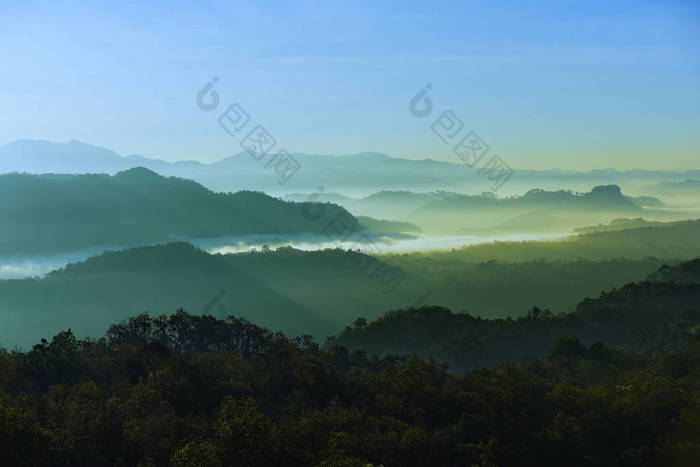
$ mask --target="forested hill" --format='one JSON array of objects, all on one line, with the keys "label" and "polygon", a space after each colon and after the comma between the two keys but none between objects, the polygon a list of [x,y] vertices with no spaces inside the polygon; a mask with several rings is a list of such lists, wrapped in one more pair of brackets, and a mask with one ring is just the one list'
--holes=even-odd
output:
[{"label": "forested hill", "polygon": [[178,312],[168,317],[138,316],[111,327],[100,340],[78,340],[69,329],[23,353],[0,350],[0,444],[2,465],[111,466],[119,465],[220,466],[466,466],[646,466],[697,467],[700,454],[698,439],[700,402],[699,339],[691,339],[671,354],[647,357],[597,344],[586,346],[572,338],[556,338],[545,359],[520,366],[505,362],[496,367],[452,375],[435,360],[389,356],[381,359],[334,345],[321,347],[309,338],[289,339],[232,316],[224,320]]},{"label": "forested hill", "polygon": [[[660,200],[650,197],[631,197],[623,194],[620,187],[616,185],[603,185],[593,187],[590,192],[579,193],[569,190],[558,190],[532,189],[521,195],[499,198],[488,192],[477,195],[471,195],[445,191],[423,192],[383,190],[361,198],[344,197],[336,193],[320,194],[319,199],[334,202],[355,208],[359,211],[371,211],[372,207],[384,206],[402,212],[461,209],[532,208],[562,209],[611,211],[633,213],[642,211],[642,206],[664,207]],[[300,194],[290,194],[284,199],[295,200],[303,200],[308,195]]]},{"label": "forested hill", "polygon": [[302,233],[327,234],[329,222],[338,216],[347,215],[348,222],[359,224],[344,208],[331,204],[323,204],[323,215],[317,215],[308,203],[285,202],[259,192],[215,193],[192,181],[173,177],[166,178],[144,168],[133,168],[114,175],[44,175],[12,174],[0,175],[0,217],[3,221],[0,237],[0,254],[36,254],[78,250],[91,247],[128,246],[169,241],[177,239],[256,234],[291,234]]},{"label": "forested hill", "polygon": [[700,283],[700,258],[679,264],[673,267],[666,265],[662,266],[658,271],[649,276],[649,280],[669,282],[692,283]]},{"label": "forested hill", "polygon": [[78,335],[89,336],[99,335],[109,324],[141,312],[170,313],[181,307],[199,313],[206,313],[221,317],[231,314],[250,319],[275,331],[283,331],[291,335],[310,334],[326,336],[338,329],[337,325],[275,290],[272,283],[251,276],[244,270],[228,262],[221,255],[210,255],[186,243],[173,243],[165,245],[135,248],[113,252],[107,252],[48,274],[45,278],[0,281],[0,319],[3,325],[0,331],[0,345],[11,347],[15,345],[25,346],[34,339],[32,335],[49,336],[70,326]]},{"label": "forested hill", "polygon": [[220,317],[231,313],[288,335],[311,334],[321,339],[337,333],[359,316],[372,320],[389,310],[421,303],[440,305],[490,318],[524,315],[533,303],[556,312],[570,311],[582,299],[630,282],[642,280],[665,264],[676,264],[667,259],[553,262],[549,261],[465,263],[448,258],[439,261],[408,254],[388,259],[336,248],[317,251],[301,251],[289,247],[226,255],[212,255],[181,241],[163,245],[132,248],[100,254],[79,263],[73,263],[42,278],[0,280],[0,344],[27,346],[38,336],[47,337],[69,326],[80,336],[97,336],[108,324],[143,311],[170,314],[180,307],[194,313],[210,313]]},{"label": "forested hill", "polygon": [[[335,193],[321,194],[318,199],[338,203],[357,215],[408,222],[416,225],[424,232],[443,234],[462,234],[485,235],[534,232],[560,233],[570,231],[583,225],[606,224],[617,217],[637,217],[644,216],[660,220],[679,220],[694,216],[693,211],[666,210],[661,200],[649,197],[631,197],[624,194],[619,185],[600,185],[586,191],[532,189],[520,195],[500,197],[488,192],[478,195],[442,191],[430,192],[396,191],[381,191],[362,198],[343,197]],[[284,199],[303,200],[305,195],[295,194]]]},{"label": "forested hill", "polygon": [[549,260],[575,260],[580,257],[589,260],[603,260],[617,258],[639,259],[648,257],[690,259],[700,255],[700,220],[692,220],[664,223],[657,225],[613,231],[603,231],[579,234],[556,241],[496,242],[467,246],[447,252],[430,252],[423,255],[435,259],[455,259],[471,262],[492,261],[531,261],[543,258]]},{"label": "forested hill", "polygon": [[487,320],[464,313],[454,313],[443,307],[427,307],[403,309],[389,312],[369,324],[360,318],[332,342],[346,347],[366,350],[372,353],[415,353],[425,356],[434,356],[458,370],[491,364],[500,361],[544,357],[553,338],[560,336],[573,336],[588,344],[598,341],[650,354],[672,350],[683,343],[690,335],[700,335],[700,283],[690,280],[697,277],[697,261],[667,268],[652,276],[658,279],[686,279],[682,282],[645,281],[630,284],[603,294],[598,298],[582,300],[574,312],[557,314],[535,307],[525,317]]}]

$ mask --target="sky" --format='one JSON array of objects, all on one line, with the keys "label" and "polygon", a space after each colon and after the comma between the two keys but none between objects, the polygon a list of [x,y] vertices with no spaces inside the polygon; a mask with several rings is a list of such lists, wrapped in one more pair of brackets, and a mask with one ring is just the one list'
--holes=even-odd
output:
[{"label": "sky", "polygon": [[[372,151],[408,158],[458,161],[452,150],[462,135],[472,131],[513,168],[558,168],[586,170],[595,168],[700,169],[700,2],[695,0],[635,1],[344,1],[253,2],[228,0],[203,2],[162,1],[140,2],[4,1],[0,3],[0,144],[26,138],[65,142],[72,139],[106,147],[124,155],[136,153],[163,159],[212,161],[240,152],[244,134],[231,136],[216,123],[229,104],[238,103],[251,117],[249,127],[262,124],[279,145],[290,152],[345,154]],[[444,143],[430,128],[448,110],[464,124],[461,132]],[[214,76],[220,106],[206,112],[196,105],[196,95]],[[432,113],[419,119],[409,111],[409,102],[428,82]]]}]

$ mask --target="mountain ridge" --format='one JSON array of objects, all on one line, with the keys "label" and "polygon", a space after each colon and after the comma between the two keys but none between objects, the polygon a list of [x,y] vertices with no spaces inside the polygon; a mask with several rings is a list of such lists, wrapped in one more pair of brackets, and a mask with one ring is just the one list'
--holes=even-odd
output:
[{"label": "mountain ridge", "polygon": [[[319,185],[335,191],[366,193],[378,189],[418,189],[423,190],[450,189],[474,192],[491,190],[491,182],[476,169],[464,165],[455,158],[454,162],[430,159],[409,159],[377,152],[367,152],[344,155],[331,155],[290,153],[300,164],[300,170],[282,188],[269,167],[265,167],[265,159],[258,161],[242,151],[210,163],[193,160],[170,162],[137,154],[122,156],[111,150],[74,140],[64,143],[23,139],[0,146],[0,173],[18,172],[39,173],[113,173],[136,166],[144,166],[164,175],[191,178],[216,191],[233,191],[243,189],[259,189],[272,193],[286,193],[290,190],[315,191]],[[523,183],[538,183],[542,181],[561,185],[574,183],[576,189],[590,189],[591,184],[601,185],[620,180],[645,180],[651,182],[660,182],[668,179],[681,180],[700,177],[700,169],[665,171],[637,169],[624,170],[610,169],[597,169],[586,171],[559,169],[536,170],[532,169],[514,169],[513,187],[523,188]]]},{"label": "mountain ridge", "polygon": [[90,247],[134,246],[185,239],[257,234],[300,234],[335,235],[326,228],[332,219],[342,215],[352,227],[362,229],[358,221],[342,207],[328,203],[322,205],[322,216],[308,216],[307,209],[318,210],[318,205],[307,202],[286,202],[259,192],[242,190],[235,193],[214,193],[195,181],[174,177],[164,177],[147,168],[136,167],[115,174],[55,175],[10,174],[0,175],[0,216],[5,221],[0,236],[0,254],[26,254],[76,251]]}]

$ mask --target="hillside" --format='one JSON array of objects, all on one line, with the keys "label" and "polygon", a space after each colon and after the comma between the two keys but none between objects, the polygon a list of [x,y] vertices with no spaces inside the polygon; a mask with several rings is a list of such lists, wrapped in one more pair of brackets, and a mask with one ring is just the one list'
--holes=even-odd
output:
[{"label": "hillside", "polygon": [[[384,190],[361,198],[339,197],[334,193],[314,195],[316,200],[337,202],[355,214],[396,221],[411,222],[427,233],[484,235],[533,232],[566,232],[586,224],[606,223],[616,218],[645,216],[657,219],[678,219],[690,217],[692,213],[660,209],[664,206],[661,201],[648,197],[631,197],[624,194],[618,185],[600,185],[581,193],[568,190],[531,189],[523,194],[508,196],[497,196],[492,193],[469,195],[447,191],[419,192],[404,190]],[[301,199],[299,194],[284,198],[292,200]]]},{"label": "hillside", "polygon": [[360,316],[373,320],[388,310],[415,305],[436,304],[490,318],[523,315],[534,303],[557,312],[569,311],[582,299],[628,282],[642,280],[665,264],[675,264],[671,259],[615,260],[597,262],[582,260],[562,262],[545,261],[465,263],[456,257],[424,258],[419,254],[375,258],[358,252],[335,249],[308,252],[290,248],[224,255],[211,255],[183,242],[157,246],[133,248],[105,253],[48,274],[44,279],[0,280],[0,312],[3,322],[0,341],[10,346],[16,344],[27,345],[33,334],[49,335],[77,319],[73,327],[81,335],[93,335],[106,323],[145,311],[168,314],[182,307],[194,313],[209,313],[221,317],[233,313],[261,325],[293,335],[304,332],[322,338],[340,332],[345,325]]},{"label": "hillside", "polygon": [[309,338],[292,339],[234,317],[218,320],[210,316],[196,317],[181,310],[169,317],[138,315],[109,327],[101,340],[79,340],[70,329],[38,342],[28,352],[0,352],[0,429],[6,447],[2,461],[8,465],[60,465],[83,466],[142,465],[349,466],[508,466],[535,465],[544,467],[661,465],[671,467],[696,466],[700,447],[697,440],[700,378],[697,337],[675,346],[675,351],[649,357],[609,347],[599,342],[586,346],[574,338],[561,336],[552,343],[545,358],[522,365],[507,362],[454,375],[434,359],[390,356],[380,358],[332,344],[322,347]]},{"label": "hillside", "polygon": [[691,178],[683,180],[664,181],[641,188],[642,192],[672,200],[677,203],[689,206],[697,207],[700,199],[700,180]]},{"label": "hillside", "polygon": [[331,204],[324,204],[322,215],[309,216],[304,209],[311,204],[284,202],[259,192],[215,193],[192,181],[173,177],[167,178],[143,168],[134,168],[113,175],[44,175],[12,174],[0,175],[0,216],[3,220],[3,227],[0,231],[0,254],[31,254],[61,252],[97,247],[131,246],[182,239],[257,234],[290,234],[307,233],[326,236],[335,234],[326,227],[335,218],[342,215],[359,228],[357,221],[342,208]]},{"label": "hillside", "polygon": [[364,216],[356,216],[357,220],[366,228],[377,232],[390,233],[419,233],[422,231],[417,226],[409,222],[390,221]]},{"label": "hillside", "polygon": [[700,283],[700,259],[696,259],[691,261],[685,262],[674,266],[664,265],[657,271],[649,276],[648,280],[667,282],[690,283]]},{"label": "hillside", "polygon": [[[212,190],[219,191],[260,190],[278,195],[299,191],[307,192],[321,185],[329,192],[335,191],[354,196],[366,196],[379,190],[410,190],[425,191],[446,190],[458,192],[479,193],[492,190],[492,183],[473,169],[461,163],[457,157],[449,161],[438,161],[430,159],[415,160],[373,152],[342,155],[330,155],[293,153],[301,168],[282,188],[273,173],[244,152],[233,155],[223,154],[221,160],[211,163],[192,161],[168,162],[136,154],[123,157],[108,149],[76,141],[66,143],[32,140],[19,140],[0,146],[0,172],[59,173],[114,173],[134,167],[145,167],[164,175],[192,179]],[[607,169],[580,172],[569,170],[515,170],[513,178],[500,191],[509,194],[521,193],[535,186],[556,191],[564,187],[585,192],[595,185],[620,184],[626,188],[654,184],[665,180],[680,181],[698,177],[698,170],[678,171],[619,170]]]},{"label": "hillside", "polygon": [[160,246],[137,248],[101,254],[86,261],[69,265],[40,279],[29,279],[0,281],[0,314],[3,324],[0,334],[0,342],[6,345],[27,344],[32,335],[49,336],[70,325],[80,336],[96,336],[110,323],[144,311],[158,314],[171,313],[182,307],[202,313],[213,314],[222,318],[229,314],[245,317],[259,324],[294,335],[308,333],[322,336],[335,332],[338,326],[278,293],[266,281],[253,278],[244,270],[237,268],[220,256],[207,254],[185,243],[174,243]]},{"label": "hillside", "polygon": [[617,258],[641,259],[646,257],[689,259],[700,255],[700,220],[683,221],[663,223],[662,225],[611,231],[596,231],[565,238],[560,240],[516,242],[497,242],[468,246],[447,252],[438,252],[424,253],[425,257],[440,259],[450,259],[468,262],[480,262],[493,260],[515,262],[536,260],[540,259],[569,261],[583,258],[596,261]]},{"label": "hillside", "polygon": [[614,219],[606,224],[599,224],[595,226],[585,226],[574,229],[573,233],[589,233],[611,231],[625,230],[644,227],[660,227],[670,224],[657,221],[648,221],[640,217],[632,219],[622,218]]},{"label": "hillside", "polygon": [[[572,336],[587,345],[597,342],[649,354],[662,353],[682,346],[688,337],[700,334],[700,282],[684,283],[645,281],[627,285],[602,294],[598,298],[582,300],[573,312],[557,314],[535,307],[525,317],[500,319],[486,319],[463,313],[453,313],[447,308],[431,306],[391,311],[369,324],[360,319],[330,342],[354,349],[363,349],[371,353],[416,353],[423,356],[433,356],[447,363],[456,371],[508,360],[522,361],[545,356],[553,339],[558,336]],[[675,272],[685,271],[690,263],[697,270],[696,261],[669,269],[664,272],[667,277]]]}]

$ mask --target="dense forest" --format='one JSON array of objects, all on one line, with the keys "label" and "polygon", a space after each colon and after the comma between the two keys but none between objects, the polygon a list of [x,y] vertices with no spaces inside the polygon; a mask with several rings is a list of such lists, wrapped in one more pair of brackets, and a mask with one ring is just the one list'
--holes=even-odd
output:
[{"label": "dense forest", "polygon": [[[290,338],[235,316],[192,315],[180,309],[172,315],[153,316],[143,313],[109,327],[101,339],[78,339],[70,327],[26,351],[0,349],[0,465],[152,466],[299,465],[332,466],[514,465],[561,466],[653,465],[686,467],[700,463],[700,259],[659,268],[646,279],[581,302],[573,313],[556,314],[535,308],[522,318],[484,319],[431,306],[392,311],[371,323],[360,317],[340,335],[320,344],[308,334]],[[225,257],[199,256],[211,268],[225,264]],[[96,265],[120,260],[116,252],[101,257]],[[96,270],[68,267],[92,276]]]},{"label": "dense forest", "polygon": [[369,323],[363,318],[358,319],[333,341],[348,348],[361,349],[378,354],[411,353],[438,358],[458,371],[507,360],[523,361],[529,358],[543,358],[553,337],[565,335],[579,339],[585,344],[601,342],[607,345],[621,346],[644,355],[657,355],[676,349],[692,337],[700,334],[700,260],[694,260],[674,267],[664,266],[644,281],[629,284],[602,294],[599,298],[582,300],[573,312],[556,314],[534,306],[525,316],[490,319],[463,313],[452,313],[449,309],[432,306],[394,310]]},{"label": "dense forest", "polygon": [[700,467],[700,167],[698,163],[700,108],[700,0],[469,2],[308,1],[45,1],[0,1],[2,64],[0,147],[0,467]]},{"label": "dense forest", "polygon": [[[700,220],[666,221],[688,213],[666,211],[658,198],[626,196],[617,185],[599,186],[587,192],[533,190],[508,198],[440,192],[383,191],[360,199],[331,195],[334,200],[362,215],[355,216],[337,204],[276,199],[259,192],[215,193],[190,180],[162,176],[141,167],[112,175],[0,175],[0,255],[46,254],[73,250],[115,248],[36,277],[0,281],[0,465],[153,466],[297,465],[332,466],[515,465],[560,466],[655,465],[681,467],[700,464],[700,258]],[[377,247],[372,254],[339,247],[307,252],[287,246],[229,254],[211,254],[185,241],[262,234],[272,236],[310,235],[337,242],[345,235],[328,224],[341,216],[348,230],[367,233],[366,244],[425,238],[447,226],[452,233],[545,232],[577,226],[574,235],[559,240],[485,243],[460,248],[387,254]]]},{"label": "dense forest", "polygon": [[[0,345],[29,347],[34,343],[37,333],[44,338],[70,326],[81,337],[98,335],[111,323],[144,311],[160,314],[182,307],[194,313],[209,313],[221,317],[231,313],[288,335],[311,334],[320,339],[336,334],[360,315],[371,320],[392,309],[433,304],[487,318],[523,317],[534,305],[556,313],[572,311],[581,300],[644,278],[665,264],[672,266],[679,261],[673,258],[610,259],[597,261],[583,260],[475,261],[461,260],[462,252],[429,255],[417,253],[385,257],[338,249],[302,251],[287,247],[227,255],[211,255],[184,242],[161,245],[107,252],[52,272],[43,278],[0,280],[0,318],[4,321],[0,333]],[[375,274],[380,267],[401,272],[403,280],[393,281]],[[390,293],[385,293],[386,284],[396,286]],[[679,240],[676,249],[678,253],[684,244]]]},{"label": "dense forest", "polygon": [[700,461],[700,340],[694,335],[671,351],[650,357],[596,343],[586,346],[571,336],[552,339],[546,356],[520,365],[508,362],[455,375],[434,360],[410,356],[371,357],[362,350],[350,351],[332,342],[322,347],[308,337],[289,339],[231,316],[224,320],[178,312],[166,318],[141,315],[110,327],[103,339],[79,341],[69,329],[37,344],[27,353],[0,351],[0,464],[99,466],[130,465],[216,466],[233,465],[397,466],[454,465],[620,466],[653,465],[687,467]]},{"label": "dense forest", "polygon": [[478,262],[495,260],[513,262],[528,261],[540,259],[555,260],[573,260],[581,258],[588,260],[599,260],[619,258],[638,259],[650,257],[689,259],[700,255],[700,245],[697,240],[700,236],[700,219],[673,222],[665,222],[660,225],[644,226],[619,230],[597,230],[568,237],[555,241],[501,241],[463,247],[446,252],[433,252],[425,253],[426,257],[442,259],[453,259],[470,262]]}]

